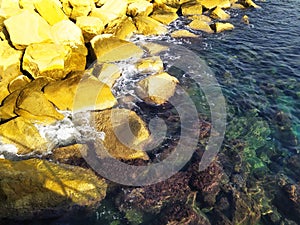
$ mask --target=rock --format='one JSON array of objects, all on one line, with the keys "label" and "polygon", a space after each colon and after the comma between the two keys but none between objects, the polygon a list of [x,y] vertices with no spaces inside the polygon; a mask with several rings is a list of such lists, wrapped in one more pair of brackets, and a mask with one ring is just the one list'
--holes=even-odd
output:
[{"label": "rock", "polygon": [[217,6],[219,6],[221,8],[230,8],[231,4],[229,0],[199,0],[199,3],[204,6],[204,7],[208,9],[212,9],[216,7]]},{"label": "rock", "polygon": [[230,15],[223,10],[221,10],[223,9],[217,6],[212,12],[210,16],[215,19],[226,20],[230,19]]},{"label": "rock", "polygon": [[234,28],[234,27],[231,23],[227,23],[217,22],[215,24],[215,30],[217,33],[228,30],[233,30]]},{"label": "rock", "polygon": [[160,11],[156,10],[151,16],[151,18],[152,18],[159,22],[163,24],[168,25],[172,22],[176,20],[176,19],[180,17],[174,12],[170,12]]},{"label": "rock", "polygon": [[181,6],[182,15],[186,16],[193,15],[201,15],[202,13],[202,5],[200,4],[196,1],[196,3],[194,2],[189,2],[182,5]]},{"label": "rock", "polygon": [[179,3],[176,8],[169,6],[166,4],[159,2],[157,2],[161,0],[159,0],[155,2],[153,4],[153,10],[156,11],[156,10],[165,12],[170,13],[177,13],[177,12],[179,8]]},{"label": "rock", "polygon": [[40,76],[49,77],[57,80],[62,79],[72,70],[69,68],[67,68],[67,61],[71,54],[71,49],[70,47],[52,43],[39,43],[37,44],[32,44],[26,48],[25,53],[23,57],[23,62],[22,66],[24,70],[25,70],[31,74],[34,79]]},{"label": "rock", "polygon": [[160,53],[168,50],[168,48],[169,47],[158,44],[150,42],[146,42],[142,44],[142,47],[151,55],[158,55]]},{"label": "rock", "polygon": [[94,119],[93,124],[97,131],[104,132],[105,136],[103,143],[104,147],[112,157],[119,159],[129,160],[136,159],[141,159],[148,160],[148,156],[146,152],[142,151],[145,143],[149,137],[149,132],[145,124],[139,116],[135,112],[125,109],[111,109],[93,113]]},{"label": "rock", "polygon": [[148,16],[151,12],[152,14],[153,9],[153,5],[149,2],[145,0],[138,0],[133,2],[128,5],[127,12],[128,15],[133,16],[141,15]]},{"label": "rock", "polygon": [[151,56],[153,57],[144,58],[140,60],[135,64],[136,68],[137,69],[139,73],[156,73],[163,72],[164,68],[163,62],[159,56]]},{"label": "rock", "polygon": [[126,16],[122,16],[124,17],[117,19],[112,22],[108,24],[107,28],[105,29],[105,33],[113,34],[117,38],[125,40],[130,38],[135,32],[136,34],[137,29],[133,22],[132,18]]},{"label": "rock", "polygon": [[106,85],[101,82],[96,78],[92,76],[84,76],[84,77],[80,74],[75,74],[66,79],[48,84],[44,89],[44,92],[47,99],[55,105],[58,109],[63,110],[101,110],[105,109],[110,108],[116,104],[116,100],[111,92],[110,88]]},{"label": "rock", "polygon": [[40,153],[44,153],[47,149],[47,143],[45,139],[41,137],[36,127],[32,123],[21,117],[17,117],[17,118],[10,120],[7,122],[0,125],[0,134],[2,143],[13,144],[18,148],[18,155],[22,155],[35,152]]},{"label": "rock", "polygon": [[261,7],[256,4],[251,0],[243,0],[242,3],[244,6],[248,7],[261,8]]},{"label": "rock", "polygon": [[249,24],[250,22],[249,21],[249,17],[246,15],[245,14],[242,18],[242,20],[245,24]]},{"label": "rock", "polygon": [[0,175],[1,173],[0,190],[1,201],[0,210],[0,218],[16,219],[18,220],[44,218],[49,218],[64,215],[72,210],[80,209],[93,208],[98,205],[101,200],[105,198],[107,186],[104,179],[97,177],[92,171],[78,167],[64,165],[60,165],[38,159],[33,159],[21,161],[11,161],[2,159],[0,165]]},{"label": "rock", "polygon": [[207,24],[211,23],[212,19],[209,17],[205,15],[192,15],[187,17],[189,18],[187,19],[194,20],[199,20],[209,23]]},{"label": "rock", "polygon": [[19,0],[1,0],[0,4],[0,8],[3,9],[9,8],[14,9],[19,9]]},{"label": "rock", "polygon": [[3,82],[0,82],[0,102],[1,102],[10,94],[8,90],[8,84]]},{"label": "rock", "polygon": [[34,43],[47,42],[51,42],[52,38],[50,28],[50,26],[39,14],[25,10],[25,11],[17,15],[13,16],[9,18],[4,21],[5,26],[9,34],[11,41],[15,48],[20,49],[24,49],[29,45]]},{"label": "rock", "polygon": [[209,24],[205,21],[201,20],[196,20],[198,19],[194,20],[187,26],[190,28],[196,30],[200,30],[207,33],[212,33],[214,32],[211,28]]},{"label": "rock", "polygon": [[174,77],[165,72],[149,76],[146,78],[138,82],[137,94],[138,94],[140,98],[141,98],[147,102],[157,104],[159,105],[164,103],[169,100],[170,97],[172,97],[175,91],[176,86],[179,81]]},{"label": "rock", "polygon": [[179,9],[180,5],[181,4],[187,1],[175,0],[154,0],[155,3],[159,5],[165,5],[169,7],[173,8],[177,10]]},{"label": "rock", "polygon": [[92,0],[61,0],[63,8],[63,10],[67,16],[71,18],[72,19],[76,20],[77,17],[83,16],[87,16],[92,10],[95,6],[94,5],[94,1]]},{"label": "rock", "polygon": [[117,79],[121,76],[121,71],[119,67],[115,64],[109,63],[105,63],[101,64],[95,64],[91,70],[92,75],[96,76],[99,80],[107,85],[108,85],[111,89]]},{"label": "rock", "polygon": [[68,20],[68,18],[64,13],[60,7],[55,2],[55,0],[36,0],[34,3],[34,5],[39,14],[51,25],[55,25],[54,24],[63,20]]},{"label": "rock", "polygon": [[17,117],[17,115],[15,112],[16,102],[19,95],[21,91],[20,89],[19,91],[17,91],[13,92],[6,97],[3,101],[1,106],[0,107],[0,122],[8,120],[14,117]]},{"label": "rock", "polygon": [[242,4],[238,3],[233,3],[231,6],[232,9],[245,9],[245,8]]},{"label": "rock", "polygon": [[8,88],[9,92],[11,93],[17,90],[21,89],[27,85],[27,84],[31,82],[31,81],[28,77],[24,75],[21,75],[19,76],[14,79],[9,83]]},{"label": "rock", "polygon": [[85,42],[89,42],[93,37],[102,33],[104,29],[104,27],[103,23],[99,18],[90,16],[81,16],[83,17],[78,17],[76,21],[76,24],[82,31]]},{"label": "rock", "polygon": [[94,54],[99,62],[113,62],[117,61],[126,60],[130,58],[141,58],[143,54],[143,50],[134,44],[130,42],[123,40],[117,38],[110,35],[105,34],[103,35],[99,35],[95,37],[91,40],[91,44],[93,49]]},{"label": "rock", "polygon": [[24,88],[20,93],[17,99],[15,111],[16,114],[21,116],[25,118],[33,123],[52,124],[58,120],[62,120],[64,117],[62,114],[58,113],[54,107],[47,99],[41,91],[38,91],[27,88]]},{"label": "rock", "polygon": [[185,30],[177,30],[171,33],[171,37],[176,38],[188,37],[189,38],[195,38],[199,36],[195,34],[190,32],[191,31]]},{"label": "rock", "polygon": [[99,8],[95,8],[91,13],[90,16],[93,16],[98,17],[102,20],[104,25],[105,25],[122,16],[126,15],[127,7],[127,0],[126,1],[122,0],[116,0],[112,1],[105,1],[104,5]]},{"label": "rock", "polygon": [[144,16],[138,16],[134,18],[135,24],[137,26],[138,32],[144,35],[159,35],[166,34],[168,30],[167,29],[163,24],[152,18]]},{"label": "rock", "polygon": [[82,164],[84,160],[83,157],[88,151],[88,146],[84,144],[76,144],[72,145],[61,147],[56,148],[52,150],[52,154],[49,156],[50,160],[52,160],[56,162],[74,165],[80,165]]},{"label": "rock", "polygon": [[19,0],[19,5],[21,9],[29,10],[30,11],[34,11],[35,9],[34,3],[35,3],[34,1],[30,0]]}]

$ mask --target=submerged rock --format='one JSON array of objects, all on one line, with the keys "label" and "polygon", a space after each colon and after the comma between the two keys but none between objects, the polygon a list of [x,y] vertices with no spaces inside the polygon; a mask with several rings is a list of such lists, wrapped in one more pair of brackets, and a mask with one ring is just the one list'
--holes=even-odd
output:
[{"label": "submerged rock", "polygon": [[152,57],[144,58],[140,60],[135,64],[136,68],[137,69],[139,73],[156,73],[163,72],[164,68],[163,62],[159,56],[154,56]]},{"label": "submerged rock", "polygon": [[64,165],[59,165],[42,160],[37,159],[33,159],[15,162],[7,160],[0,159],[0,172],[1,176],[0,187],[0,197],[1,201],[0,208],[0,219],[25,219],[48,218],[55,217],[80,208],[85,209],[97,206],[101,200],[105,197],[107,185],[103,179],[97,177],[94,173],[89,170],[77,167]]}]

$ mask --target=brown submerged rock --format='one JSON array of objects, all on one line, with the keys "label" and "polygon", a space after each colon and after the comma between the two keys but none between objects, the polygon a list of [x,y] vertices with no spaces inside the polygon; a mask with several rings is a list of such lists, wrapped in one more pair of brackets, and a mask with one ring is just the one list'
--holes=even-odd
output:
[{"label": "brown submerged rock", "polygon": [[64,214],[73,209],[94,207],[98,205],[101,200],[105,197],[107,185],[103,179],[97,177],[94,173],[89,170],[77,167],[64,165],[59,165],[42,160],[34,159],[16,162],[0,159],[0,173],[1,177],[0,186],[0,197],[1,201],[0,208],[0,219],[18,219],[49,218]]}]

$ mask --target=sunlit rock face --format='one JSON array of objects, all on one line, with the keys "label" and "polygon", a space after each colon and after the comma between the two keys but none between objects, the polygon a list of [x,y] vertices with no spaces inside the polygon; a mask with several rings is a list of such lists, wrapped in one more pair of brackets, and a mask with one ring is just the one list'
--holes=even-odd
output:
[{"label": "sunlit rock face", "polygon": [[18,219],[47,218],[63,214],[74,208],[81,208],[94,207],[105,197],[107,185],[103,179],[97,177],[92,171],[77,167],[60,164],[60,165],[37,159],[33,159],[15,162],[2,159],[0,161],[0,172],[1,176],[0,187],[0,197],[1,201],[0,210],[0,218],[20,218]]}]

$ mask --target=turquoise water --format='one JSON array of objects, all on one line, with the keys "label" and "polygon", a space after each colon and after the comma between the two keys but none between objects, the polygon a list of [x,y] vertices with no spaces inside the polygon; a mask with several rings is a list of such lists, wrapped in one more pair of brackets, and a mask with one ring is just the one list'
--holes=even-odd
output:
[{"label": "turquoise water", "polygon": [[[257,2],[264,9],[231,10],[231,21],[236,27],[233,31],[212,35],[200,34],[199,40],[183,40],[182,45],[199,55],[208,65],[214,73],[221,87],[227,102],[227,124],[226,137],[220,152],[220,160],[232,149],[238,149],[238,143],[242,143],[243,149],[238,153],[242,156],[241,170],[246,172],[233,174],[231,179],[238,177],[249,182],[254,182],[256,187],[263,192],[259,202],[262,206],[259,224],[299,224],[299,201],[297,207],[290,209],[288,205],[291,204],[283,194],[282,187],[278,182],[283,181],[289,184],[296,184],[300,182],[300,164],[298,155],[300,151],[300,51],[300,2],[296,0],[269,0],[265,2]],[[129,223],[130,214],[125,219],[125,214],[117,209],[116,205],[120,200],[113,194],[109,194],[103,204],[95,211],[88,214],[80,213],[67,218],[57,219],[46,223],[55,225],[64,224],[109,224],[113,225],[122,224],[144,224],[162,224],[152,215],[144,215],[144,219],[138,212],[130,216],[136,218]],[[215,212],[207,207],[201,207],[200,202],[198,206],[214,225]],[[244,13],[250,17],[250,25],[246,25],[240,21]],[[119,187],[113,193],[126,192],[126,187]],[[224,170],[232,174],[230,165],[224,163]],[[251,192],[248,184],[248,190],[243,192],[256,198],[257,196]],[[239,182],[235,180],[230,180],[234,185],[239,192]],[[42,224],[46,221],[31,222],[27,224]],[[219,224],[229,224],[224,222]]]}]

